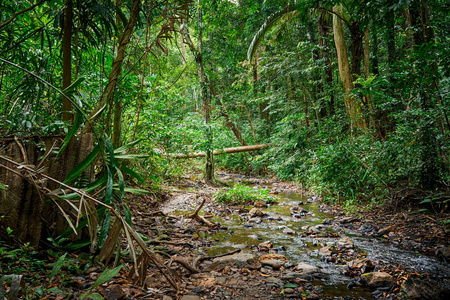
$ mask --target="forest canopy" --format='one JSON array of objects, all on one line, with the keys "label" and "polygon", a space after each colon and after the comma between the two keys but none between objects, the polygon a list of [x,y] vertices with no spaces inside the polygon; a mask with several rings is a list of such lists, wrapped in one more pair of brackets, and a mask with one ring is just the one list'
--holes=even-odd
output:
[{"label": "forest canopy", "polygon": [[[449,4],[445,1],[379,1],[171,0],[98,1],[82,0],[36,1],[1,1],[0,13],[0,131],[4,139],[56,136],[66,140],[89,133],[94,133],[93,150],[98,145],[105,158],[110,150],[132,143],[133,147],[121,152],[143,157],[122,165],[136,178],[157,183],[182,173],[179,162],[172,155],[205,152],[207,162],[203,171],[208,180],[214,180],[214,166],[254,174],[273,174],[282,179],[296,180],[334,199],[383,201],[402,191],[404,195],[448,190],[449,96],[450,35]],[[213,158],[213,150],[250,145],[271,145],[255,152],[217,156]],[[120,181],[119,173],[111,170],[112,179]],[[45,148],[41,140],[37,146]]]}]

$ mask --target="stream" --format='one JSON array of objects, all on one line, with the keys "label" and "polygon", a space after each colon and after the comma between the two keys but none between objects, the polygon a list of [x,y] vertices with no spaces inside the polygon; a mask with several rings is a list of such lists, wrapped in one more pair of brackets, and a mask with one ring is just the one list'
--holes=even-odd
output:
[{"label": "stream", "polygon": [[[387,242],[362,235],[361,232],[349,230],[332,221],[334,216],[319,210],[320,203],[295,193],[289,194],[280,193],[276,195],[279,204],[260,209],[265,215],[261,217],[249,217],[248,213],[221,217],[215,216],[211,220],[227,227],[227,231],[219,231],[212,233],[205,233],[202,237],[211,241],[213,245],[200,250],[210,256],[226,253],[235,249],[241,249],[245,251],[256,251],[261,243],[271,243],[273,247],[270,252],[285,255],[288,261],[287,267],[293,266],[301,262],[318,267],[324,276],[318,281],[324,288],[324,295],[333,297],[347,295],[355,298],[374,299],[371,291],[359,285],[351,289],[346,288],[351,278],[342,274],[347,267],[346,263],[330,263],[320,255],[319,250],[325,246],[335,244],[339,239],[348,238],[354,243],[351,253],[355,258],[366,257],[375,263],[377,268],[400,265],[404,268],[420,274],[431,273],[436,276],[449,277],[450,273],[449,267],[435,258],[400,249]],[[304,235],[304,232],[312,232],[317,234]],[[255,188],[268,188],[264,186],[255,186]]]}]

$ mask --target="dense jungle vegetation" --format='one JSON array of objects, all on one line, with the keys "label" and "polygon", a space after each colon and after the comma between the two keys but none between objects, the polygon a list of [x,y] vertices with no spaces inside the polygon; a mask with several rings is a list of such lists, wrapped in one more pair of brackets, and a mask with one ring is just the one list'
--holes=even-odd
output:
[{"label": "dense jungle vegetation", "polygon": [[[108,241],[118,236],[118,225],[127,233],[127,240],[143,245],[131,227],[131,213],[124,196],[126,192],[139,193],[188,174],[213,183],[218,169],[295,181],[331,202],[350,206],[358,203],[390,206],[429,204],[438,212],[446,211],[449,198],[450,160],[450,4],[443,0],[372,0],[113,0],[3,0],[0,4],[0,178],[0,216],[7,215],[11,193],[22,193],[21,199],[40,198],[28,191],[34,186],[52,198],[60,210],[67,210],[70,200],[79,210],[75,216],[65,213],[62,219],[74,229],[89,225],[91,238],[80,245],[109,249],[101,254],[110,259],[114,247]],[[259,150],[214,156],[214,151],[262,144]],[[16,186],[11,176],[24,176],[28,183]],[[19,236],[23,224],[10,225]],[[203,152],[204,158],[179,158]],[[33,240],[25,229],[20,239]],[[11,215],[0,222],[7,224],[17,215]]]},{"label": "dense jungle vegetation", "polygon": [[[274,174],[281,178],[299,181],[335,199],[349,200],[356,199],[380,201],[411,190],[445,191],[448,185],[449,83],[449,5],[444,1],[209,1],[181,1],[2,1],[1,12],[0,93],[1,135],[19,137],[65,134],[70,130],[84,132],[95,130],[100,138],[108,136],[115,148],[137,140],[135,152],[149,156],[135,165],[135,171],[154,182],[183,173],[178,162],[171,160],[169,154],[221,149],[229,147],[271,143],[270,147],[259,152],[215,157],[215,166],[254,174]],[[183,23],[190,40],[183,34]]]}]

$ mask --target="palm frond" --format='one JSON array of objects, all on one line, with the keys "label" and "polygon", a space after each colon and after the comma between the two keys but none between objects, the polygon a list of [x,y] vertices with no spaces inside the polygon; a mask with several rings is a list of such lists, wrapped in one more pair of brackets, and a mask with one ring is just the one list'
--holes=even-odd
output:
[{"label": "palm frond", "polygon": [[288,5],[283,9],[276,12],[275,12],[268,17],[260,28],[256,33],[253,38],[248,50],[247,55],[248,61],[251,62],[258,47],[264,36],[273,26],[280,18],[287,14],[291,12],[296,11],[296,7],[293,5]]}]

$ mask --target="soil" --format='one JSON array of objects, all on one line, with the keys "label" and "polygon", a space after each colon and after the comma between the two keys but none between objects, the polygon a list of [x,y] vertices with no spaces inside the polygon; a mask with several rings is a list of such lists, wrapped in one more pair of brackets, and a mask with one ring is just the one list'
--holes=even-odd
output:
[{"label": "soil", "polygon": [[[227,218],[248,213],[249,208],[219,204],[212,199],[212,194],[224,185],[210,186],[201,181],[188,178],[183,178],[179,181],[163,188],[166,192],[129,198],[134,228],[145,237],[149,239],[148,244],[159,260],[171,269],[178,282],[178,292],[173,288],[155,266],[150,263],[146,279],[135,280],[128,270],[124,269],[110,281],[94,290],[107,299],[180,299],[184,300],[219,299],[399,299],[407,295],[412,299],[444,299],[450,290],[447,278],[439,278],[439,274],[421,273],[403,267],[399,264],[380,267],[372,266],[373,262],[365,260],[365,255],[356,253],[352,248],[352,242],[341,239],[333,245],[320,248],[322,259],[333,268],[348,265],[343,271],[349,280],[345,285],[328,286],[321,281],[324,275],[314,271],[315,266],[305,265],[301,268],[289,263],[281,252],[269,243],[262,243],[250,252],[256,259],[240,261],[248,251],[240,251],[239,247],[226,253],[220,258],[210,257],[204,249],[213,245],[215,241],[204,237],[218,232],[227,233],[227,228],[221,225],[209,226],[197,219],[188,217],[205,201],[201,214],[206,217],[215,216]],[[334,226],[351,234],[352,232],[388,242],[401,249],[438,257],[446,269],[450,258],[449,213],[431,214],[411,208],[397,212],[377,210],[364,211],[353,215],[344,213],[340,207],[321,204],[320,209],[336,217],[322,221],[324,225]],[[101,267],[91,266],[82,274],[72,276],[70,282],[54,281],[47,289],[57,286],[64,292],[47,294],[43,299],[77,299],[92,285],[102,272]],[[292,193],[307,195],[307,191],[292,183],[272,179],[248,177],[236,174],[218,174],[221,181],[249,183],[253,185],[270,187],[271,194]],[[391,278],[387,285],[377,286],[363,280],[362,274],[374,270],[385,273]],[[408,291],[407,287],[425,286],[415,280],[430,280],[430,287],[440,286],[441,290],[434,288],[439,294],[432,296],[433,288],[425,291]],[[316,233],[312,229],[303,231],[302,237],[330,237],[339,239],[342,231],[336,234],[328,232]],[[310,202],[321,202],[320,197],[309,195]],[[122,258],[121,263],[131,266],[132,262]],[[122,249],[127,251],[127,244],[123,243]],[[418,298],[413,298],[414,292],[419,294]],[[431,296],[423,298],[423,292]],[[83,255],[72,255],[75,259]],[[44,276],[36,273],[35,277]],[[314,269],[309,273],[308,268]]]}]

